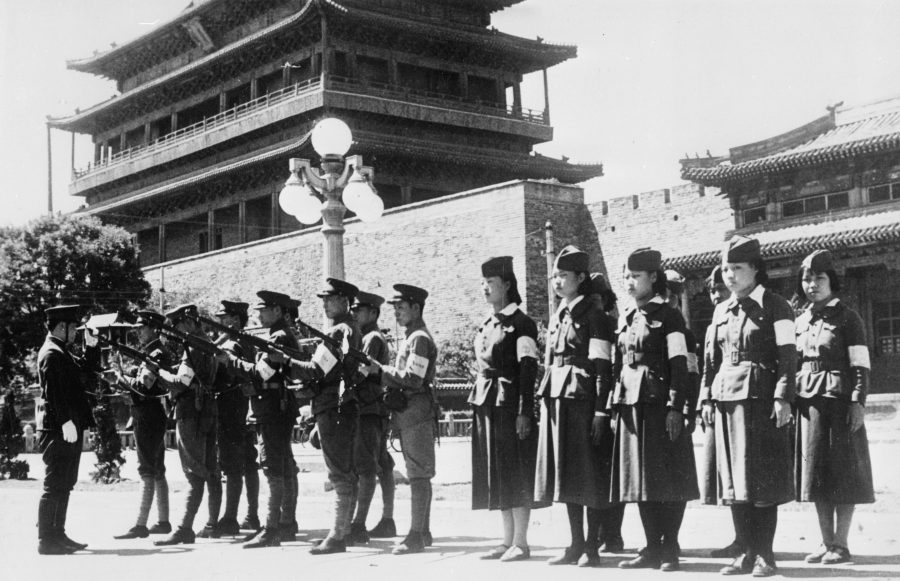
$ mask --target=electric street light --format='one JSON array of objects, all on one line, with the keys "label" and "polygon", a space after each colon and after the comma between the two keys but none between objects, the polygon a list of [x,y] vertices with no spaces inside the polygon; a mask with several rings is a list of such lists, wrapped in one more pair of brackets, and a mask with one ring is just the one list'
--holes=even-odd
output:
[{"label": "electric street light", "polygon": [[352,135],[348,126],[340,119],[327,118],[318,122],[312,131],[311,138],[313,148],[321,157],[320,170],[315,170],[308,159],[290,158],[290,175],[279,195],[279,204],[283,211],[296,217],[302,224],[312,225],[323,219],[322,232],[324,236],[323,271],[325,277],[344,279],[343,234],[343,219],[347,209],[352,210],[362,221],[369,222],[380,218],[384,210],[384,203],[372,187],[374,172],[372,168],[363,166],[362,157],[357,155],[344,157],[352,144]]}]

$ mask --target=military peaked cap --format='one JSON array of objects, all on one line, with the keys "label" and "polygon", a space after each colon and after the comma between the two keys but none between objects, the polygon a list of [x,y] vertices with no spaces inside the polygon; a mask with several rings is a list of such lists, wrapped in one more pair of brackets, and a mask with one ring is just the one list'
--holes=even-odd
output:
[{"label": "military peaked cap", "polygon": [[728,241],[722,254],[724,263],[748,263],[761,259],[760,243],[757,239],[736,235]]},{"label": "military peaked cap", "polygon": [[376,308],[380,308],[385,301],[384,297],[363,291],[359,291],[355,300],[355,306],[367,306]]},{"label": "military peaked cap", "polygon": [[510,256],[502,256],[500,257],[494,257],[490,258],[481,265],[482,276],[485,278],[492,277],[506,277],[504,278],[514,277],[513,264],[513,258]]},{"label": "military peaked cap", "polygon": [[674,270],[665,270],[667,288],[672,292],[676,294],[683,292],[685,284],[685,279],[681,274]]},{"label": "military peaked cap", "polygon": [[190,303],[186,304],[183,304],[165,313],[165,317],[172,321],[173,323],[177,323],[183,319],[188,315],[192,315],[194,316],[198,315],[198,311],[196,305]]},{"label": "military peaked cap", "polygon": [[602,273],[596,272],[590,274],[591,284],[591,294],[601,294],[609,291],[610,287],[606,278]]},{"label": "military peaked cap", "polygon": [[289,309],[294,304],[294,300],[286,294],[273,291],[261,290],[256,293],[260,300],[255,306],[256,309],[260,309],[275,306],[280,306],[284,309]]},{"label": "military peaked cap", "polygon": [[152,322],[159,323],[164,323],[165,317],[161,314],[151,310],[138,310],[137,313],[136,325],[147,325]]},{"label": "military peaked cap", "polygon": [[561,250],[555,261],[554,268],[557,270],[577,272],[587,272],[589,268],[589,258],[587,254],[576,247],[572,245],[568,245]]},{"label": "military peaked cap", "polygon": [[407,284],[395,284],[393,287],[395,291],[394,295],[387,301],[390,304],[395,304],[401,302],[413,303],[423,305],[429,294],[425,289]]},{"label": "military peaked cap", "polygon": [[248,311],[249,305],[248,303],[239,301],[221,300],[221,306],[214,316],[229,316],[227,315],[241,316],[246,315]]},{"label": "military peaked cap", "polygon": [[655,272],[660,270],[661,266],[661,254],[659,251],[647,247],[640,248],[632,252],[628,257],[626,266],[628,270],[633,271]]},{"label": "military peaked cap", "polygon": [[335,278],[330,277],[326,279],[326,284],[317,294],[318,297],[334,296],[341,296],[346,297],[352,301],[359,291],[358,287],[348,282]]},{"label": "military peaked cap", "polygon": [[77,323],[81,320],[79,316],[79,306],[75,305],[59,305],[45,309],[45,315],[48,322],[56,323],[61,322],[73,322]]},{"label": "military peaked cap", "polygon": [[818,273],[823,273],[830,270],[834,270],[833,257],[830,251],[826,250],[816,250],[805,258],[802,263],[802,268]]}]

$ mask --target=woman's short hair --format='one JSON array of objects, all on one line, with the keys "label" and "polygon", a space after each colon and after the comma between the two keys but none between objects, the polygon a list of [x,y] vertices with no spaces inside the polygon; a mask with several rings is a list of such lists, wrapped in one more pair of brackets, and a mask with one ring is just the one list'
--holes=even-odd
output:
[{"label": "woman's short hair", "polygon": [[574,271],[577,278],[579,274],[584,274],[584,279],[579,285],[577,291],[579,295],[590,296],[592,293],[592,283],[590,273],[586,271]]},{"label": "woman's short hair", "polygon": [[668,295],[667,278],[664,271],[660,269],[655,271],[649,271],[648,274],[656,273],[656,280],[652,284],[652,291],[655,295],[659,295],[665,299]]},{"label": "woman's short hair", "polygon": [[[816,274],[822,274],[802,265],[798,270],[795,288],[795,297],[797,297],[799,303],[805,302],[806,298],[803,286],[803,279],[807,272],[812,272]],[[841,288],[841,284],[840,279],[836,271],[832,268],[824,271],[829,280],[832,294],[839,292]]]}]

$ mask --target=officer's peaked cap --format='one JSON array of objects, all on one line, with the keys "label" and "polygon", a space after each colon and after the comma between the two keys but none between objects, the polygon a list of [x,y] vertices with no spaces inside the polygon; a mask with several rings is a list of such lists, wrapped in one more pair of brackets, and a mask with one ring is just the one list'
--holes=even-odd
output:
[{"label": "officer's peaked cap", "polygon": [[79,311],[79,306],[75,305],[59,305],[45,309],[45,314],[47,321],[51,323],[68,322],[80,322]]},{"label": "officer's peaked cap", "polygon": [[340,279],[330,277],[326,279],[325,286],[317,294],[318,297],[334,296],[344,296],[352,301],[359,291],[358,287],[350,283]]},{"label": "officer's peaked cap", "polygon": [[152,322],[157,323],[164,323],[165,317],[161,314],[151,310],[138,310],[136,324],[139,325],[148,325]]},{"label": "officer's peaked cap", "polygon": [[393,286],[395,293],[387,302],[390,304],[396,304],[400,302],[414,303],[423,305],[429,294],[425,289],[411,285],[398,283]]},{"label": "officer's peaked cap", "polygon": [[370,306],[368,307],[380,308],[385,301],[383,297],[375,294],[362,291],[359,291],[356,296],[355,301],[355,305]]},{"label": "officer's peaked cap", "polygon": [[260,300],[255,306],[256,309],[260,309],[273,306],[280,306],[284,309],[289,309],[293,304],[293,300],[289,295],[278,292],[266,290],[261,290],[256,293]]},{"label": "officer's peaked cap", "polygon": [[219,302],[222,304],[219,309],[215,314],[215,316],[229,316],[227,315],[241,316],[246,315],[248,311],[249,305],[248,303],[239,301],[223,300]]},{"label": "officer's peaked cap", "polygon": [[189,303],[180,305],[171,310],[166,312],[165,316],[174,323],[177,323],[187,316],[189,315],[196,316],[198,312],[196,305]]}]

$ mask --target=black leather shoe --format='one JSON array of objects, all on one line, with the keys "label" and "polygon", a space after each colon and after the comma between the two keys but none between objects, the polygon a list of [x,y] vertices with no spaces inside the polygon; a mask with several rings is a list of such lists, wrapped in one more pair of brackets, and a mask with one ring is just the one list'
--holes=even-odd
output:
[{"label": "black leather shoe", "polygon": [[752,555],[742,554],[734,559],[732,563],[724,567],[719,572],[724,575],[738,575],[749,574],[753,571],[754,563],[754,559]]},{"label": "black leather shoe", "polygon": [[136,525],[123,534],[114,536],[114,539],[120,540],[140,538],[144,538],[148,537],[150,533],[146,526]]},{"label": "black leather shoe", "polygon": [[364,523],[359,523],[355,522],[351,524],[351,528],[349,536],[350,540],[353,544],[368,544],[370,540],[369,535]]},{"label": "black leather shoe", "polygon": [[769,577],[777,574],[777,567],[773,558],[766,558],[760,555],[756,557],[756,560],[752,570],[752,577]]},{"label": "black leather shoe", "polygon": [[292,542],[296,540],[296,535],[299,529],[296,520],[288,522],[283,522],[279,524],[279,534],[282,542]]},{"label": "black leather shoe", "polygon": [[678,558],[672,559],[664,559],[661,563],[659,567],[660,571],[668,572],[672,572],[680,570],[680,564]]},{"label": "black leather shoe", "polygon": [[376,526],[368,532],[370,538],[392,538],[397,536],[397,533],[394,519],[382,518]]},{"label": "black leather shoe", "polygon": [[86,549],[88,545],[87,543],[81,543],[73,540],[67,536],[65,532],[62,532],[59,537],[58,540],[60,543],[74,550],[74,551],[78,551]]},{"label": "black leather shoe", "polygon": [[417,553],[423,552],[425,548],[425,542],[424,535],[417,531],[410,531],[406,537],[397,545],[392,549],[392,554],[397,555]]},{"label": "black leather shoe", "polygon": [[155,546],[170,546],[180,544],[193,544],[195,541],[195,534],[192,530],[180,527],[168,537],[162,540],[153,542]]},{"label": "black leather shoe", "polygon": [[172,530],[171,524],[167,521],[161,521],[152,526],[149,530],[149,534],[171,534]]},{"label": "black leather shoe", "polygon": [[479,560],[499,560],[509,549],[508,545],[501,544],[493,548],[486,552],[479,555]]},{"label": "black leather shoe", "polygon": [[235,536],[240,534],[240,526],[236,519],[230,518],[227,519],[223,518],[218,521],[215,527],[221,536]]},{"label": "black leather shoe", "polygon": [[423,541],[425,546],[428,547],[432,546],[433,542],[433,539],[432,534],[430,530],[426,530],[423,535]]},{"label": "black leather shoe", "polygon": [[279,532],[273,529],[263,529],[263,531],[248,542],[243,544],[243,548],[248,549],[270,547],[278,547],[281,543]]},{"label": "black leather shoe", "polygon": [[651,568],[656,569],[660,568],[662,563],[659,557],[650,555],[642,551],[636,558],[629,560],[619,562],[618,566],[619,568],[628,569]]},{"label": "black leather shoe", "polygon": [[240,525],[240,528],[246,530],[259,530],[262,528],[258,516],[252,515],[247,515]]},{"label": "black leather shoe", "polygon": [[38,545],[38,553],[42,555],[66,555],[74,553],[77,550],[64,544],[58,539],[40,539]]},{"label": "black leather shoe", "polygon": [[710,552],[710,558],[735,558],[740,556],[744,553],[744,549],[736,540],[727,546],[719,549],[715,549]]},{"label": "black leather shoe", "polygon": [[850,553],[848,548],[836,545],[835,545],[821,558],[821,563],[825,565],[831,565],[845,563],[852,561],[852,556]]},{"label": "black leather shoe", "polygon": [[315,555],[322,555],[346,552],[347,545],[344,539],[335,539],[331,537],[326,537],[322,542],[314,546],[310,550],[310,554]]},{"label": "black leather shoe", "polygon": [[624,543],[623,538],[619,537],[614,539],[610,539],[606,541],[600,546],[599,551],[601,553],[618,553],[623,552],[624,548]]},{"label": "black leather shoe", "polygon": [[209,538],[216,539],[222,536],[218,528],[214,525],[206,524],[196,535],[197,538]]},{"label": "black leather shoe", "polygon": [[578,547],[570,546],[565,549],[564,553],[556,557],[551,558],[547,562],[548,565],[566,565],[577,564],[581,556],[584,551],[584,547]]},{"label": "black leather shoe", "polygon": [[599,567],[601,564],[601,560],[598,553],[598,548],[596,547],[586,547],[584,553],[579,558],[577,565],[579,567]]},{"label": "black leather shoe", "polygon": [[821,563],[826,554],[832,549],[824,544],[819,546],[816,551],[805,556],[805,563],[816,564]]}]

